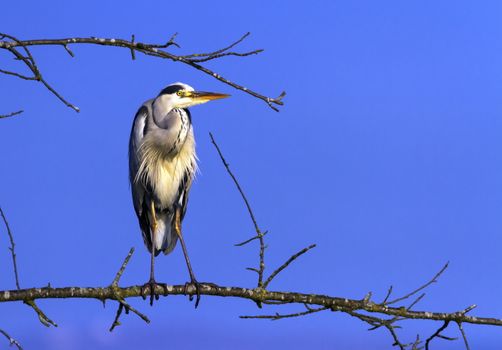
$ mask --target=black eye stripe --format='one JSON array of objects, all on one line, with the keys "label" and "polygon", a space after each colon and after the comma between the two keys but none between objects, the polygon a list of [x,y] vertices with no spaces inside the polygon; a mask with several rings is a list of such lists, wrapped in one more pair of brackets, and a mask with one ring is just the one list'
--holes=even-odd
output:
[{"label": "black eye stripe", "polygon": [[175,93],[180,90],[184,90],[184,87],[181,85],[170,85],[163,89],[159,94],[159,96],[162,95],[167,94],[171,94]]}]

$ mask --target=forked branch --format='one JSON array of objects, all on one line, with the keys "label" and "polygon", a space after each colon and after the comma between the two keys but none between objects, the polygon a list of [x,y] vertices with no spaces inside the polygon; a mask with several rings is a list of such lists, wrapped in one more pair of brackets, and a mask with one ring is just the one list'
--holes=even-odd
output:
[{"label": "forked branch", "polygon": [[243,57],[258,54],[264,50],[260,49],[242,52],[229,51],[238,45],[251,34],[246,32],[240,39],[221,49],[206,53],[196,53],[185,55],[178,55],[165,50],[174,47],[181,47],[175,41],[176,33],[164,44],[154,44],[138,42],[133,34],[130,40],[110,38],[84,37],[77,37],[57,39],[47,39],[21,40],[9,34],[0,33],[0,49],[8,52],[17,60],[23,63],[32,75],[0,69],[0,73],[13,76],[25,80],[31,80],[40,82],[54,95],[67,106],[79,113],[79,108],[67,100],[51,85],[47,81],[42,74],[30,48],[36,46],[62,46],[71,57],[75,57],[74,53],[69,47],[81,44],[86,44],[124,48],[130,51],[132,59],[136,59],[136,52],[150,56],[182,63],[202,72],[236,89],[244,92],[267,103],[268,106],[278,112],[277,106],[282,106],[285,92],[274,98],[266,96],[230,80],[201,64],[208,61],[230,56]]}]

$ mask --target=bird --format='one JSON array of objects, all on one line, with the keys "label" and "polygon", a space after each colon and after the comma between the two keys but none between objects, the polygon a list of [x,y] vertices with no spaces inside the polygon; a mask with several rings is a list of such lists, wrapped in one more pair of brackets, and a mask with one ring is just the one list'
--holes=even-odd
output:
[{"label": "bird", "polygon": [[[163,88],[157,96],[143,103],[135,115],[130,135],[129,146],[129,177],[131,188],[133,205],[137,216],[145,245],[151,254],[150,265],[150,277],[143,287],[141,293],[145,299],[148,290],[150,294],[150,304],[159,296],[154,294],[157,284],[154,273],[154,258],[161,252],[167,255],[172,252],[179,240],[181,245],[190,277],[190,284],[195,286],[197,298],[195,304],[197,308],[200,298],[199,285],[193,272],[182,233],[181,226],[187,207],[189,193],[197,168],[197,159],[190,107],[231,96],[223,93],[196,91],[189,85],[178,81]],[[185,293],[187,289],[188,282],[185,286]]]}]

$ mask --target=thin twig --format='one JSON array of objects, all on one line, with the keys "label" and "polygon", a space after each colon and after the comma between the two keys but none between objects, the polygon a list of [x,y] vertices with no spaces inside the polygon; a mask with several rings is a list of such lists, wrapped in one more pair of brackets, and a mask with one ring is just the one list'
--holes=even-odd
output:
[{"label": "thin twig", "polygon": [[399,339],[395,329],[398,326],[394,326],[395,319],[388,320],[372,316],[366,315],[361,314],[351,310],[347,311],[347,313],[352,316],[357,318],[367,323],[373,327],[369,330],[374,330],[383,326],[388,330],[391,335],[393,339],[393,346],[398,346],[400,350],[405,350],[408,344],[401,343]]},{"label": "thin twig", "polygon": [[269,232],[267,231],[264,232],[260,235],[262,236],[257,235],[252,237],[251,238],[239,243],[235,244],[234,245],[234,246],[239,247],[243,246],[255,240],[259,239],[264,236]]},{"label": "thin twig", "polygon": [[326,310],[329,308],[327,307],[319,307],[321,308],[312,309],[308,309],[307,311],[295,313],[287,314],[281,314],[277,313],[274,315],[253,315],[249,316],[247,315],[239,316],[239,318],[244,319],[265,319],[278,320],[282,319],[287,318],[299,317],[315,313]]},{"label": "thin twig", "polygon": [[121,277],[124,272],[126,267],[130,260],[136,248],[132,247],[129,252],[116,275],[112,283],[112,286],[118,286],[119,281]]},{"label": "thin twig", "polygon": [[12,232],[10,228],[9,224],[5,215],[2,208],[0,206],[0,214],[2,218],[7,231],[7,233],[9,237],[10,245],[9,249],[11,253],[12,260],[15,279],[16,288],[20,290],[20,286],[18,274],[17,263],[15,249],[15,243]]},{"label": "thin twig", "polygon": [[461,321],[457,321],[457,324],[462,336],[466,350],[470,350],[470,348],[465,331],[464,332],[463,326]]},{"label": "thin twig", "polygon": [[256,219],[250,204],[244,192],[237,179],[234,175],[230,169],[229,165],[225,159],[220,148],[216,142],[212,133],[210,131],[209,134],[212,143],[216,149],[220,158],[228,173],[232,179],[238,190],[245,204],[257,234],[261,234],[261,231],[259,227]]},{"label": "thin twig", "polygon": [[[33,73],[33,77],[24,76],[18,73],[6,71],[0,71],[6,74],[14,75],[23,79],[40,81],[52,93],[67,106],[79,112],[77,107],[70,103],[48,83],[42,76],[31,53],[28,49],[29,46],[49,46],[51,45],[62,46],[71,54],[69,46],[79,44],[89,44],[105,46],[120,47],[128,49],[131,53],[132,58],[135,59],[135,52],[139,52],[145,55],[182,63],[190,66],[236,89],[244,92],[267,103],[273,110],[278,111],[277,106],[282,106],[285,92],[274,98],[263,95],[241,85],[233,82],[210,69],[199,64],[211,59],[216,59],[225,56],[246,56],[259,53],[263,50],[256,50],[242,53],[236,52],[224,52],[243,41],[249,34],[244,35],[242,38],[223,49],[206,54],[176,55],[161,49],[165,49],[171,46],[180,47],[174,40],[177,34],[174,34],[166,44],[152,44],[136,42],[133,36],[131,41],[121,39],[89,37],[77,38],[24,40],[20,40],[10,35],[0,33],[0,48],[10,52],[19,60],[23,62]],[[22,55],[15,49],[20,46],[26,53],[26,55]],[[10,40],[2,40],[6,38]]]},{"label": "thin twig", "polygon": [[6,74],[7,75],[11,75],[20,78],[24,80],[37,80],[36,77],[31,77],[23,75],[19,73],[9,71],[1,69],[0,68],[0,73]]},{"label": "thin twig", "polygon": [[421,300],[425,297],[426,293],[423,293],[418,297],[409,305],[407,309],[410,310]]},{"label": "thin twig", "polygon": [[25,300],[24,303],[25,304],[31,307],[37,314],[40,321],[44,326],[48,327],[52,326],[57,327],[58,325],[52,320],[38,307],[33,299],[29,299],[31,300]]},{"label": "thin twig", "polygon": [[139,317],[146,323],[148,324],[151,322],[149,318],[144,314],[134,308],[123,299],[119,298],[117,300],[119,304],[117,312],[113,322],[109,330],[111,332],[113,331],[116,326],[120,325],[119,319],[121,315],[123,310],[125,310],[126,314],[127,314],[131,311]]},{"label": "thin twig", "polygon": [[73,58],[75,57],[74,53],[71,50],[68,46],[69,45],[65,44],[63,46],[68,54]]},{"label": "thin twig", "polygon": [[[12,257],[13,267],[15,277],[15,281],[17,290],[21,290],[20,287],[15,249],[15,243],[11,229],[6,217],[4,213],[2,208],[0,206],[0,215],[2,218],[6,228],[9,238],[11,247],[10,245],[9,249]],[[37,314],[41,323],[48,327],[51,325],[57,327],[57,324],[45,315],[45,313],[38,307],[33,299],[23,299],[24,304],[30,306]]]},{"label": "thin twig", "polygon": [[198,53],[187,55],[181,56],[184,58],[188,59],[198,57],[205,57],[220,54],[234,47],[240,43],[248,37],[251,33],[247,32],[239,39],[228,46],[218,50],[212,52],[206,53]]},{"label": "thin twig", "polygon": [[[445,339],[445,337],[441,335],[441,332],[445,330],[448,326],[450,322],[451,321],[445,321],[442,326],[437,329],[430,337],[426,339],[425,346],[425,350],[429,350],[429,343],[436,337]],[[447,338],[450,340],[452,340],[452,338]]]},{"label": "thin twig", "polygon": [[13,345],[17,347],[18,350],[23,350],[22,346],[20,344],[17,340],[13,338],[7,333],[4,330],[0,329],[0,333],[4,335],[8,340],[11,346]]},{"label": "thin twig", "polygon": [[313,244],[309,246],[305,248],[304,248],[295,254],[290,257],[289,259],[273,272],[263,284],[263,288],[267,288],[267,287],[274,278],[282,271],[286,268],[294,261],[299,257],[315,247],[317,246]]},{"label": "thin twig", "polygon": [[116,315],[112,324],[109,330],[111,332],[116,328],[114,327],[121,325],[120,321],[119,320],[120,317],[124,308],[123,304],[119,302],[119,305],[117,310]]},{"label": "thin twig", "polygon": [[[247,208],[250,217],[255,228],[256,236],[259,241],[259,261],[258,276],[258,280],[257,284],[259,288],[263,288],[264,286],[263,282],[265,266],[265,262],[264,255],[266,246],[265,245],[264,238],[265,233],[262,232],[259,227],[251,206],[238,181],[230,169],[229,165],[225,159],[220,148],[216,142],[214,138],[212,133],[210,131],[209,135],[212,143],[216,149],[219,156],[228,173],[232,179],[238,190]],[[242,245],[253,240],[251,239],[244,242],[239,245]]]},{"label": "thin twig", "polygon": [[120,325],[119,319],[124,309],[127,315],[131,311],[134,313],[147,323],[151,323],[148,317],[128,304],[123,297],[120,292],[121,290],[118,285],[119,281],[127,266],[134,252],[134,247],[132,247],[129,252],[117,273],[110,287],[114,292],[114,297],[117,301],[119,305],[113,322],[109,330],[111,333],[115,328],[116,326]]},{"label": "thin twig", "polygon": [[[2,73],[15,76],[25,80],[35,80],[40,82],[52,93],[62,102],[67,106],[79,113],[80,109],[68,101],[49,84],[43,77],[30,50],[28,49],[26,45],[16,38],[10,35],[2,34],[3,37],[6,37],[12,40],[11,45],[3,48],[7,50],[12,53],[15,57],[17,59],[24,62],[26,66],[30,69],[33,74],[32,78],[17,73],[1,70],[0,71]],[[26,56],[24,56],[15,49],[16,44],[22,47],[26,54]],[[66,43],[59,43],[62,45],[68,50]]]},{"label": "thin twig", "polygon": [[449,264],[449,262],[447,262],[437,274],[429,281],[423,285],[411,292],[407,294],[402,297],[386,302],[385,304],[388,305],[394,304],[398,302],[406,299],[416,294],[420,291],[426,288],[433,283],[437,282],[437,280],[443,273],[447,268]]},{"label": "thin twig", "polygon": [[391,285],[388,290],[386,295],[382,303],[384,306],[387,302],[387,301],[391,295],[392,294],[393,286]]},{"label": "thin twig", "polygon": [[0,119],[4,118],[8,118],[13,116],[18,115],[24,112],[23,110],[19,110],[19,111],[12,112],[8,114],[4,115],[0,115]]},{"label": "thin twig", "polygon": [[198,63],[205,62],[223,57],[227,56],[231,56],[244,57],[253,55],[258,54],[264,51],[263,49],[257,49],[259,50],[255,50],[243,53],[231,52],[223,53],[210,56],[204,58],[194,59],[190,59],[190,62],[194,62]]}]

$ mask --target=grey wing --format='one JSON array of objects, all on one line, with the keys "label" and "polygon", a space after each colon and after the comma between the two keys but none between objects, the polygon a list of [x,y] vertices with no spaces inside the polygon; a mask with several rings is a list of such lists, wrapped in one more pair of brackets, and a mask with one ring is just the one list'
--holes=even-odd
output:
[{"label": "grey wing", "polygon": [[193,175],[188,169],[185,173],[181,183],[180,184],[178,191],[178,204],[181,208],[181,219],[182,221],[184,217],[186,212],[188,201],[189,193],[193,179]]},{"label": "grey wing", "polygon": [[141,181],[135,181],[138,170],[140,165],[139,150],[145,131],[149,110],[144,104],[138,111],[135,117],[130,135],[129,148],[129,178],[131,187],[133,203],[140,225],[145,243],[148,249],[151,249],[151,238],[149,232],[150,223],[148,216],[148,205],[147,200],[148,194]]}]

